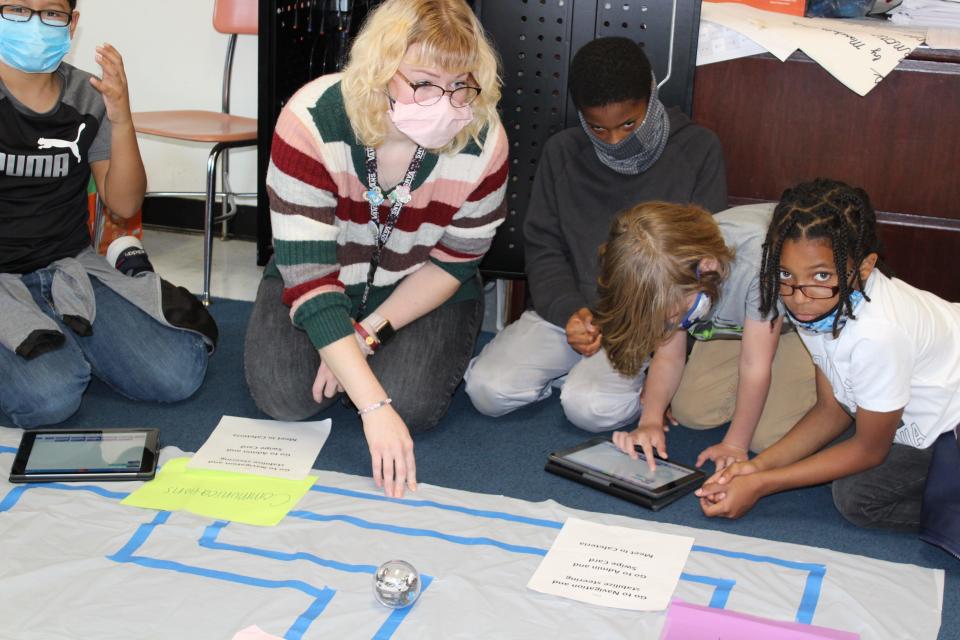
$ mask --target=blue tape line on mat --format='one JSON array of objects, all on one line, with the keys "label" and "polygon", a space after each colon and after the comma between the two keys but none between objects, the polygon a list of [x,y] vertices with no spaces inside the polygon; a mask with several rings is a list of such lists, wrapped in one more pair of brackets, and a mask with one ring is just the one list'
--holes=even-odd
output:
[{"label": "blue tape line on mat", "polygon": [[0,503],[0,512],[11,509],[18,501],[27,490],[36,489],[53,489],[69,491],[85,491],[94,493],[108,498],[121,499],[128,497],[129,493],[110,491],[97,486],[79,485],[70,485],[59,483],[44,483],[38,484],[23,485],[16,487],[9,492]]},{"label": "blue tape line on mat", "polygon": [[719,609],[724,609],[728,600],[730,593],[736,584],[736,580],[710,577],[682,572],[680,578],[681,580],[710,585],[715,587],[711,600],[708,606]]},{"label": "blue tape line on mat", "polygon": [[[711,553],[737,559],[769,563],[788,568],[809,572],[799,608],[796,615],[796,622],[811,624],[819,598],[825,566],[819,564],[795,562],[767,556],[729,551],[694,544],[692,551]],[[523,517],[503,512],[474,509],[425,500],[416,500],[392,498],[377,494],[344,489],[323,485],[313,485],[312,491],[368,500],[389,502],[411,507],[428,507],[457,512],[475,516],[523,523],[553,529],[561,529],[564,523],[550,520]],[[712,602],[717,601],[720,591],[716,591]],[[726,596],[721,599],[726,603]]]},{"label": "blue tape line on mat", "polygon": [[428,507],[464,513],[469,515],[493,519],[499,519],[555,529],[561,529],[564,523],[549,520],[533,518],[495,511],[474,509],[425,500],[417,500],[393,498],[382,495],[337,488],[324,485],[315,485],[309,490],[369,500],[390,502],[412,507]]},{"label": "blue tape line on mat", "polygon": [[[318,521],[341,521],[362,528],[385,531],[402,535],[430,537],[444,540],[455,544],[468,545],[482,545],[493,546],[509,552],[545,556],[548,550],[511,544],[483,537],[471,538],[446,534],[433,530],[412,528],[373,522],[352,516],[336,514],[319,514],[309,511],[297,510],[289,512],[289,516]],[[732,589],[736,584],[735,580],[694,575],[683,573],[679,579],[711,585],[715,587],[709,607],[724,608]]]},{"label": "blue tape line on mat", "polygon": [[19,486],[10,490],[0,503],[0,512],[4,512],[14,507],[25,491],[30,488],[27,486]]},{"label": "blue tape line on mat", "polygon": [[14,447],[2,446],[0,446],[0,453],[16,453],[18,449]]},{"label": "blue tape line on mat", "polygon": [[[809,572],[795,619],[798,623],[811,624],[818,602],[826,569],[825,565],[792,561],[774,557],[727,550],[699,545],[694,545],[691,550],[755,562],[769,563],[784,567]],[[518,516],[503,512],[473,509],[429,501],[397,499],[384,496],[320,485],[315,485],[311,490],[363,499],[385,501],[415,507],[429,507],[460,512],[470,515],[518,522],[555,529],[563,528],[561,522]],[[544,555],[545,550],[508,544],[484,538],[460,538],[426,530],[406,529],[387,525],[379,525],[365,528],[378,528],[408,535],[431,535],[460,544],[490,544],[512,552],[516,546],[517,552]],[[129,493],[113,492],[94,486],[49,483],[42,485],[30,485],[13,488],[0,503],[0,513],[13,507],[27,489],[42,488],[89,491],[110,498],[123,499]],[[720,583],[735,582],[717,578],[710,578],[719,582],[709,606],[722,600],[725,605],[729,592],[722,596]],[[321,521],[325,517],[309,512],[297,511],[288,515]],[[15,452],[14,448],[2,447],[0,451]]]},{"label": "blue tape line on mat", "polygon": [[283,637],[287,640],[300,640],[313,621],[320,615],[337,592],[327,587],[320,589],[299,580],[269,580],[230,572],[201,568],[174,561],[131,555],[144,544],[157,526],[166,522],[170,515],[168,511],[160,511],[150,523],[140,525],[132,537],[119,551],[108,558],[117,562],[134,564],[153,569],[167,570],[263,588],[288,588],[300,591],[315,599],[310,606],[299,616]]},{"label": "blue tape line on mat", "polygon": [[[305,560],[326,567],[346,572],[374,574],[378,568],[373,565],[349,564],[322,558],[305,552],[281,552],[220,542],[217,538],[220,532],[229,525],[229,521],[219,521],[205,528],[199,542],[200,546],[213,549],[231,551],[284,561]],[[414,606],[410,607],[394,610],[373,637],[374,640],[389,640]],[[434,578],[426,574],[420,574],[421,580],[421,593],[427,590]]]},{"label": "blue tape line on mat", "polygon": [[808,572],[801,600],[795,618],[796,622],[811,625],[818,602],[826,570],[826,566],[822,564],[791,561],[770,556],[739,552],[699,545],[693,545],[692,551],[714,554],[726,557],[756,562],[772,564],[783,567]]},{"label": "blue tape line on mat", "polygon": [[149,523],[145,523],[140,525],[125,545],[121,549],[111,556],[106,556],[110,559],[119,562],[124,562],[145,543],[147,539],[158,525],[165,523],[168,519],[171,512],[167,511],[160,511],[155,516],[153,520]]},{"label": "blue tape line on mat", "polygon": [[[371,640],[389,640],[396,631],[399,626],[416,606],[416,601],[413,605],[405,607],[401,609],[395,609],[374,635]],[[421,583],[422,587],[421,594],[426,591],[432,581],[432,577],[421,574]]]},{"label": "blue tape line on mat", "polygon": [[375,574],[378,566],[370,565],[350,564],[318,557],[312,554],[304,552],[285,552],[273,551],[265,549],[231,544],[218,541],[217,537],[222,529],[229,523],[225,521],[220,521],[207,527],[201,537],[199,543],[201,547],[243,553],[284,561],[304,560],[325,567],[345,572]]},{"label": "blue tape line on mat", "polygon": [[318,597],[297,619],[284,635],[284,640],[300,640],[311,624],[320,616],[336,593],[333,589],[325,588],[325,593],[322,597]]},{"label": "blue tape line on mat", "polygon": [[804,624],[812,624],[813,619],[821,591],[826,569],[824,567],[817,571],[811,571],[808,575],[800,605],[795,618],[796,622]]},{"label": "blue tape line on mat", "polygon": [[289,512],[289,516],[310,520],[323,522],[328,521],[341,521],[362,528],[374,530],[386,531],[403,535],[435,538],[462,545],[478,545],[493,546],[510,552],[544,556],[547,550],[533,547],[512,544],[485,537],[468,537],[446,534],[433,530],[399,526],[374,522],[351,516],[336,514],[320,514],[308,511],[297,510]]}]

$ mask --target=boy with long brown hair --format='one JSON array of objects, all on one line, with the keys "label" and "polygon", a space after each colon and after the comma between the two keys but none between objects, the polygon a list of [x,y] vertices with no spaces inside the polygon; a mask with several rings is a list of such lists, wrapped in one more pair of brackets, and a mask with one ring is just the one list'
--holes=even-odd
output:
[{"label": "boy with long brown hair", "polygon": [[[625,376],[636,376],[647,370],[641,396],[642,412],[636,429],[614,433],[614,443],[635,458],[635,446],[642,448],[651,467],[655,466],[653,450],[667,458],[666,435],[671,421],[700,430],[731,422],[723,441],[704,450],[696,460],[697,467],[712,459],[718,469],[747,458],[747,450],[760,451],[779,439],[814,402],[813,366],[795,333],[782,336],[783,318],[773,322],[759,311],[759,276],[763,241],[772,211],[769,205],[738,207],[713,215],[698,207],[651,201],[631,208],[616,218],[602,252],[596,319],[602,333],[603,346],[613,366]],[[694,342],[687,357],[688,338]]]}]

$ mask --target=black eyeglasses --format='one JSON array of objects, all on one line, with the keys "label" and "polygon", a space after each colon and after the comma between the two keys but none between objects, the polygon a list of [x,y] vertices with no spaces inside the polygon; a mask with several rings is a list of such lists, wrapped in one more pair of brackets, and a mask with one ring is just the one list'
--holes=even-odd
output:
[{"label": "black eyeglasses", "polygon": [[43,9],[44,10],[36,10],[20,5],[0,5],[0,15],[4,19],[16,22],[28,22],[36,13],[43,24],[54,27],[67,27],[72,21],[73,14],[67,12]]},{"label": "black eyeglasses", "polygon": [[806,284],[807,285],[794,285],[780,281],[779,286],[779,295],[788,297],[791,296],[798,290],[802,292],[806,297],[813,299],[826,299],[834,297],[839,291],[839,286],[830,286]]},{"label": "black eyeglasses", "polygon": [[413,83],[401,71],[396,72],[413,90],[414,102],[421,106],[431,106],[435,104],[446,94],[450,94],[451,104],[456,107],[464,107],[470,104],[477,98],[481,91],[480,87],[470,86],[465,86],[452,90],[448,90],[428,82]]}]

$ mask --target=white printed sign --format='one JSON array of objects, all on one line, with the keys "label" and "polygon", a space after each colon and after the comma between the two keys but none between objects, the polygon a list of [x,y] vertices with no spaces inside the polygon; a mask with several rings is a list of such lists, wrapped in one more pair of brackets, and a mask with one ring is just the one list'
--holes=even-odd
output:
[{"label": "white printed sign", "polygon": [[315,422],[283,422],[224,416],[210,436],[186,466],[191,469],[206,469],[259,475],[296,480],[305,479],[331,431],[331,419]]},{"label": "white printed sign", "polygon": [[528,584],[529,589],[597,605],[641,611],[659,611],[667,608],[693,544],[693,538],[624,527],[597,524],[569,517]]}]

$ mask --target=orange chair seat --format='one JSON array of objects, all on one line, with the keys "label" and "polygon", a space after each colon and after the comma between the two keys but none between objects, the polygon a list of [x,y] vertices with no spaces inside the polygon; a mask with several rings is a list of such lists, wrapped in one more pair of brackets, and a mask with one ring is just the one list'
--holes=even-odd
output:
[{"label": "orange chair seat", "polygon": [[137,132],[169,138],[201,142],[222,142],[255,141],[257,137],[257,119],[201,110],[172,110],[168,111],[138,112],[132,114],[134,127]]}]

